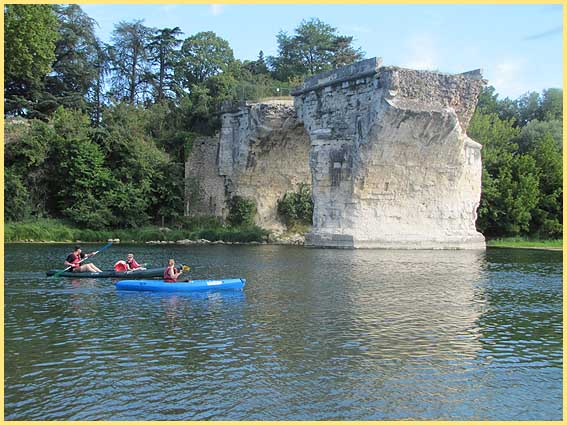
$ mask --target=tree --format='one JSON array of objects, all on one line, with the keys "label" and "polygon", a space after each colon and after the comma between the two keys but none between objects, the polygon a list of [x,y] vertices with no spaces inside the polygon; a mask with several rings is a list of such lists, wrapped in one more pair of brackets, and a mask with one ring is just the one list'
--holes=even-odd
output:
[{"label": "tree", "polygon": [[482,88],[482,89],[477,102],[476,110],[486,115],[495,113],[498,114],[498,95],[494,86],[486,86]]},{"label": "tree", "polygon": [[333,68],[341,67],[355,62],[363,58],[364,54],[360,49],[355,49],[352,47],[353,37],[351,36],[336,36],[331,49],[332,53],[331,62]]},{"label": "tree", "polygon": [[55,59],[55,44],[57,37],[57,19],[51,5],[13,5],[7,4],[4,8],[5,15],[4,28],[5,86],[5,113],[9,114],[44,118],[46,117],[36,110],[43,87],[44,78],[51,71],[51,67]]},{"label": "tree", "polygon": [[260,50],[257,61],[244,61],[242,67],[253,75],[269,75],[269,70],[267,66],[263,51]]},{"label": "tree", "polygon": [[91,119],[96,126],[100,126],[102,118],[102,109],[105,102],[105,96],[104,89],[106,76],[110,74],[111,70],[110,57],[109,53],[110,49],[110,46],[106,45],[97,39],[95,48],[96,52],[93,61],[93,65],[96,71],[95,79],[88,92],[87,97],[90,104]]},{"label": "tree", "polygon": [[152,196],[156,201],[151,207],[150,212],[156,221],[161,217],[167,218],[169,222],[174,222],[178,219],[183,216],[184,208],[184,163],[164,163],[157,168],[155,177],[153,180],[151,190]]},{"label": "tree", "polygon": [[513,236],[529,233],[533,212],[539,200],[538,186],[539,182],[539,174],[534,159],[527,155],[512,156],[509,161],[501,166],[497,176],[493,176],[483,170],[483,185],[481,202],[479,208],[479,217],[477,223],[478,229],[487,236]]},{"label": "tree", "polygon": [[4,183],[4,203],[5,219],[8,221],[20,221],[29,217],[31,213],[30,203],[30,195],[21,175],[12,167],[5,168]]},{"label": "tree", "polygon": [[153,138],[148,135],[147,127],[149,111],[140,106],[131,105],[122,103],[105,113],[103,140],[101,142],[107,149],[106,162],[117,182],[117,188],[110,193],[109,205],[114,217],[114,225],[125,226],[138,226],[146,224],[151,218],[150,213],[157,210],[158,199],[154,190],[154,183],[159,177],[160,170],[167,166],[170,160],[167,154],[158,148]]},{"label": "tree", "polygon": [[514,100],[507,98],[500,100],[493,86],[488,86],[483,89],[479,97],[477,105],[477,110],[485,114],[496,113],[502,119],[506,120],[511,118],[515,118],[515,126],[523,127],[535,120],[544,121],[562,120],[562,90],[554,88],[544,90],[542,95],[536,92],[529,92]]},{"label": "tree", "polygon": [[255,70],[257,74],[268,74],[269,71],[264,57],[264,53],[261,49],[259,52],[258,58],[256,62],[256,68]]},{"label": "tree", "polygon": [[184,88],[190,89],[192,85],[201,84],[207,79],[226,70],[234,60],[233,52],[228,42],[215,34],[215,32],[201,32],[187,38],[183,43],[180,54],[180,61],[177,68],[177,75]]},{"label": "tree", "polygon": [[528,152],[532,150],[543,140],[546,135],[549,135],[555,143],[557,148],[562,152],[562,132],[563,128],[561,120],[541,121],[534,119],[527,124],[522,128],[520,134],[515,139],[519,147],[520,152]]},{"label": "tree", "polygon": [[179,58],[179,53],[176,48],[181,44],[182,40],[177,37],[183,34],[179,27],[172,28],[166,28],[157,30],[151,38],[148,47],[150,51],[150,57],[153,62],[158,68],[157,73],[154,73],[152,81],[155,93],[154,97],[157,102],[164,100],[167,96],[167,94],[173,92],[176,87],[174,76],[174,69]]},{"label": "tree", "polygon": [[521,126],[525,126],[529,122],[535,119],[539,119],[541,115],[540,100],[540,95],[536,92],[528,92],[520,97],[517,101],[518,109],[518,124]]},{"label": "tree", "polygon": [[531,212],[537,202],[537,190],[538,180],[536,167],[534,159],[527,156],[517,156],[518,145],[513,141],[518,135],[520,130],[514,126],[515,119],[502,120],[497,113],[484,114],[477,109],[468,128],[469,135],[474,139],[483,144],[482,154],[483,160],[482,195],[478,213],[477,228],[487,236],[515,235],[521,232],[529,230],[529,224],[531,217]]},{"label": "tree", "polygon": [[491,114],[497,114],[499,118],[505,121],[511,119],[516,127],[519,119],[519,114],[517,102],[507,97],[507,98],[500,100],[495,88],[492,86],[487,86],[483,88],[479,97],[476,110],[486,115]]},{"label": "tree", "polygon": [[554,238],[560,238],[562,233],[562,213],[563,207],[562,196],[563,192],[562,185],[563,181],[562,170],[562,153],[553,137],[548,133],[544,133],[537,142],[533,144],[530,153],[535,162],[539,172],[539,201],[533,213],[533,221],[531,224],[531,232],[541,237]]},{"label": "tree", "polygon": [[289,35],[281,30],[277,35],[278,49],[278,56],[270,59],[276,78],[286,82],[290,77],[310,75],[349,64],[361,59],[365,54],[359,49],[355,49],[352,45],[353,38],[349,36],[342,36],[337,34],[337,29],[314,17],[307,21],[303,20],[295,30],[295,35]]},{"label": "tree", "polygon": [[58,194],[59,202],[59,207],[64,217],[78,224],[94,229],[102,229],[114,223],[114,217],[109,207],[109,191],[116,185],[109,169],[105,167],[103,154],[97,144],[84,140],[79,142],[65,141],[65,150],[68,156],[63,156],[59,164],[60,170],[60,178],[64,179],[64,184]]},{"label": "tree", "polygon": [[143,25],[141,20],[137,20],[132,22],[127,22],[121,21],[115,28],[112,35],[112,43],[109,51],[112,67],[112,92],[115,98],[119,100],[123,99],[132,104],[137,101],[143,101],[149,96],[148,89],[151,78],[151,63],[149,59],[149,52],[148,45],[153,34],[153,30]]},{"label": "tree", "polygon": [[[51,165],[50,156],[52,156],[53,142],[55,135],[54,129],[47,123],[35,119],[16,123],[7,122],[5,130],[5,167],[13,170],[11,182],[6,181],[6,193],[10,196],[17,196],[12,190],[17,190],[27,194],[24,197],[27,203],[26,211],[31,215],[40,216],[45,215],[52,207],[52,198],[48,196],[51,176],[53,169]],[[16,179],[25,186],[25,190],[19,190],[17,186],[9,187],[8,183],[17,185]]]},{"label": "tree", "polygon": [[500,168],[505,164],[510,162],[513,155],[518,150],[518,146],[514,141],[521,131],[514,126],[514,119],[505,120],[501,119],[496,113],[485,114],[477,110],[473,116],[468,129],[469,136],[483,145],[482,154],[483,164],[483,168],[493,177],[497,176]]},{"label": "tree", "polygon": [[196,84],[191,86],[189,95],[184,96],[181,103],[188,117],[188,126],[194,131],[199,133],[212,135],[219,124],[219,118],[210,113],[215,109],[215,102],[210,93],[209,88],[204,85],[198,85]]},{"label": "tree", "polygon": [[516,236],[522,233],[528,233],[530,229],[530,222],[532,218],[532,212],[535,208],[539,200],[539,176],[535,160],[531,156],[525,155],[517,155],[512,158],[510,163],[503,166],[500,170],[497,181],[499,192],[499,196],[495,201],[491,207],[491,215],[498,217],[497,228],[493,231]]},{"label": "tree", "polygon": [[561,121],[563,116],[562,112],[563,110],[562,89],[554,88],[549,88],[551,89],[544,90],[540,104],[540,110],[539,119],[541,120],[550,121],[557,120]]},{"label": "tree", "polygon": [[46,77],[45,90],[55,98],[51,105],[45,105],[49,108],[44,113],[51,114],[59,106],[79,109],[86,111],[87,107],[86,100],[87,93],[96,82],[97,74],[96,64],[98,43],[94,31],[95,21],[82,11],[79,5],[71,5],[65,6],[55,5],[54,9],[57,15],[59,23],[58,37],[55,50],[56,59],[53,65],[53,72]]},{"label": "tree", "polygon": [[50,197],[56,200],[58,214],[62,217],[83,226],[94,229],[100,229],[113,224],[114,217],[109,207],[109,194],[114,190],[116,183],[110,170],[106,165],[104,155],[100,147],[90,140],[91,129],[88,116],[78,111],[66,110],[60,107],[54,114],[52,122],[53,128],[56,135],[51,142],[53,148],[52,161],[56,161],[51,174],[52,179],[48,189]]}]

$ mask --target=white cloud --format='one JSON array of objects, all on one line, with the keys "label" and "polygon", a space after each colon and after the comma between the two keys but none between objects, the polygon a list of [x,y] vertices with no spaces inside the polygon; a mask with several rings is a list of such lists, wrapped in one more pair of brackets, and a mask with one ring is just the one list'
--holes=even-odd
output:
[{"label": "white cloud", "polygon": [[224,11],[225,5],[221,4],[211,4],[209,8],[210,13],[214,16],[217,16],[223,13]]},{"label": "white cloud", "polygon": [[525,71],[527,63],[525,59],[515,58],[508,58],[492,66],[488,66],[485,73],[485,77],[489,82],[489,84],[494,86],[497,92],[504,96],[508,96],[515,98],[526,92],[525,87],[529,86],[525,79]]},{"label": "white cloud", "polygon": [[404,44],[407,54],[404,55],[402,60],[400,66],[420,70],[433,70],[439,68],[439,51],[436,41],[432,34],[426,33],[421,33],[413,36],[406,40]]}]

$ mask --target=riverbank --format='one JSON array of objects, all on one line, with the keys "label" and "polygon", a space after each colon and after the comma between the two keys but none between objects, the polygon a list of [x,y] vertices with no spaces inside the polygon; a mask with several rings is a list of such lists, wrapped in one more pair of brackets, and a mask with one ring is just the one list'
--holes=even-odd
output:
[{"label": "riverbank", "polygon": [[87,242],[100,243],[110,241],[118,243],[175,244],[185,245],[198,244],[263,244],[304,245],[304,233],[308,230],[308,226],[296,226],[284,233],[271,233],[257,226],[223,226],[214,219],[201,219],[185,220],[181,228],[172,228],[153,226],[147,226],[135,229],[116,229],[98,230],[80,229],[59,220],[49,219],[41,219],[31,222],[5,223],[4,243],[66,243]]},{"label": "riverbank", "polygon": [[[173,228],[154,226],[146,226],[134,229],[117,229],[95,230],[77,228],[60,220],[50,219],[41,219],[27,222],[5,223],[4,243],[30,242],[37,243],[46,242],[53,243],[100,242],[113,241],[125,243],[172,244],[188,245],[193,244],[273,244],[304,245],[304,234],[309,230],[309,226],[295,226],[284,233],[271,233],[257,226],[250,226],[230,227],[224,226],[214,219],[206,218],[204,219],[187,219],[177,228]],[[562,240],[536,240],[525,238],[516,237],[486,240],[487,247],[498,248],[538,249],[549,250],[562,250]]]},{"label": "riverbank", "polygon": [[108,229],[102,230],[80,229],[59,220],[49,219],[40,219],[32,222],[5,223],[5,230],[4,239],[5,243],[16,242],[102,242],[110,240],[130,243],[167,242],[186,241],[202,241],[213,242],[220,241],[236,243],[267,242],[269,235],[267,231],[257,226],[249,226],[227,227],[221,225],[213,220],[188,221],[181,227],[175,228],[148,226],[132,229]]},{"label": "riverbank", "polygon": [[563,243],[561,239],[555,240],[535,240],[524,238],[515,237],[513,238],[503,238],[488,240],[486,241],[487,247],[502,248],[534,249],[561,251],[563,248]]}]

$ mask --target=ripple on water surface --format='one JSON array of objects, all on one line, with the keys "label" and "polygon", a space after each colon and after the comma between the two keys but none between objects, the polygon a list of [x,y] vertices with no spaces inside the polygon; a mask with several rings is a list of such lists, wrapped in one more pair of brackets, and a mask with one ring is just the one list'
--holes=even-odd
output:
[{"label": "ripple on water surface", "polygon": [[[475,251],[339,251],[270,246],[246,247],[177,247],[117,246],[96,258],[104,269],[132,249],[142,261],[170,258],[193,265],[193,278],[246,277],[246,291],[185,294],[128,293],[115,290],[110,279],[46,278],[43,273],[65,254],[65,246],[7,245],[5,260],[5,411],[7,420],[331,420],[443,419],[464,420],[561,419],[562,330],[561,253],[501,250]],[[22,260],[35,270],[22,270]]]}]

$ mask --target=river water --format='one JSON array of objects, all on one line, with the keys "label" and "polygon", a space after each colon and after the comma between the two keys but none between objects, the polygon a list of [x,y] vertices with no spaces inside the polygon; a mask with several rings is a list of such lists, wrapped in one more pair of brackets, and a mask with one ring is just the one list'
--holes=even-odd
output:
[{"label": "river water", "polygon": [[139,260],[162,266],[169,257],[192,266],[192,278],[244,277],[248,280],[244,291],[183,294],[130,293],[116,290],[111,279],[46,278],[45,270],[59,266],[71,245],[5,244],[5,419],[12,420],[373,420],[419,419],[476,420],[558,420],[562,419],[562,253],[545,251],[494,249],[482,251],[323,250],[281,246],[178,246],[116,245],[95,257],[92,262],[106,269],[131,250]]}]

